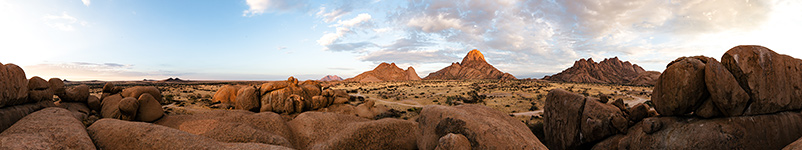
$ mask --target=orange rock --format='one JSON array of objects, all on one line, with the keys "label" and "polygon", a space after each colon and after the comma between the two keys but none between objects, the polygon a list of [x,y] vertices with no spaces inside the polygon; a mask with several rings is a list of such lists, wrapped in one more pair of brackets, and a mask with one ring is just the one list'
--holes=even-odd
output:
[{"label": "orange rock", "polygon": [[347,79],[344,81],[365,82],[371,82],[392,81],[402,81],[417,80],[421,80],[421,79],[414,70],[411,66],[406,70],[401,69],[394,63],[382,63],[372,70],[364,72],[352,78]]},{"label": "orange rock", "polygon": [[461,63],[453,63],[449,66],[438,71],[431,73],[423,79],[426,80],[456,80],[479,79],[500,79],[504,80],[511,79],[516,79],[512,74],[506,73],[500,71],[491,65],[486,62],[482,53],[478,50],[474,49],[467,54],[463,59]]}]

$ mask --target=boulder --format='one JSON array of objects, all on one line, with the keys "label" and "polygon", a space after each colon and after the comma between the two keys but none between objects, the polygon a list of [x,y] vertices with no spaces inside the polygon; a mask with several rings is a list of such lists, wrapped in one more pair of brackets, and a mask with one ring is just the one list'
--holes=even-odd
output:
[{"label": "boulder", "polygon": [[292,132],[280,115],[272,112],[254,113],[242,110],[215,110],[205,113],[186,115],[169,115],[153,123],[184,131],[189,133],[206,137],[222,142],[255,143],[259,143],[283,146],[292,148],[293,147],[290,141],[293,137]]},{"label": "boulder", "polygon": [[54,91],[50,88],[50,84],[46,81],[40,77],[36,76],[35,76],[28,80],[28,90],[29,88],[28,96],[28,100],[31,102],[48,101],[52,101],[53,99]]},{"label": "boulder", "polygon": [[609,138],[597,144],[592,149],[713,149],[742,149],[747,150],[756,149],[780,149],[802,137],[802,115],[798,112],[782,112],[774,114],[705,119],[678,117],[658,117],[648,118],[628,129],[627,135],[621,134]]},{"label": "boulder", "polygon": [[58,78],[50,78],[48,81],[50,88],[54,93],[54,94],[58,95],[60,94],[64,94],[66,91],[64,84],[62,80]]},{"label": "boulder", "polygon": [[240,89],[244,87],[245,86],[239,85],[224,85],[216,91],[212,99],[213,102],[219,102],[227,104],[236,104],[237,94]]},{"label": "boulder", "polygon": [[75,86],[70,88],[66,90],[64,94],[58,95],[61,100],[61,101],[68,102],[81,102],[86,103],[90,95],[89,88],[87,85],[82,84],[82,85]]},{"label": "boulder", "polygon": [[137,99],[138,109],[136,113],[135,120],[140,121],[147,122],[151,122],[155,121],[160,118],[164,115],[164,111],[162,108],[161,104],[152,96],[148,93],[144,93]]},{"label": "boulder", "polygon": [[0,149],[96,149],[96,148],[86,131],[84,126],[81,121],[73,117],[70,111],[62,108],[51,107],[32,113],[25,117],[9,128],[0,134]]},{"label": "boulder", "polygon": [[71,112],[72,116],[81,121],[85,120],[89,115],[91,110],[88,107],[86,103],[72,102],[60,102],[55,105],[57,106],[68,110]]},{"label": "boulder", "polygon": [[320,84],[315,81],[305,81],[305,82],[299,85],[299,87],[303,90],[303,94],[301,95],[305,101],[304,106],[305,110],[316,110],[311,107],[312,103],[313,103],[312,98],[315,96],[319,96],[323,93],[322,92]]},{"label": "boulder", "polygon": [[448,134],[444,136],[439,139],[439,142],[435,150],[464,150],[471,149],[470,141],[464,136],[460,134],[448,133]]},{"label": "boulder", "polygon": [[10,106],[21,104],[29,103],[27,98],[29,89],[28,88],[28,81],[24,72],[20,67],[14,64],[4,64],[0,63],[0,108]]},{"label": "boulder", "polygon": [[103,87],[102,92],[104,93],[115,94],[119,93],[123,91],[123,89],[122,87],[118,87],[111,83],[112,82],[107,82]]},{"label": "boulder", "polygon": [[[580,138],[582,143],[591,143],[595,141],[602,140],[617,133],[625,131],[628,126],[628,122],[622,111],[615,106],[601,103],[593,99],[587,99],[584,106],[582,108],[582,117],[580,118]],[[575,96],[584,97],[580,95],[573,95]],[[571,100],[575,98],[567,98]]]},{"label": "boulder", "polygon": [[[259,89],[260,91],[260,95],[262,95],[267,94],[267,93],[278,89],[282,89],[285,88],[290,85],[290,82],[286,81],[277,81],[275,82],[270,82],[262,84]],[[290,80],[292,80],[291,78]]]},{"label": "boulder", "polygon": [[278,113],[285,113],[290,114],[302,111],[304,102],[301,96],[303,92],[302,88],[294,85],[291,85],[281,89],[270,91],[267,95],[262,95],[261,102],[261,108],[260,112],[272,111]]},{"label": "boulder", "polygon": [[90,95],[88,99],[87,100],[87,104],[90,109],[96,111],[96,112],[100,112],[101,110],[101,102],[99,98],[95,96]]},{"label": "boulder", "polygon": [[706,99],[700,107],[695,111],[694,112],[695,115],[704,118],[710,118],[722,116],[722,114],[715,104],[714,104],[713,100],[709,99],[707,101]]},{"label": "boulder", "polygon": [[800,139],[794,142],[783,148],[783,150],[802,150],[802,138],[800,138]]},{"label": "boulder", "polygon": [[[743,115],[749,115],[766,114],[788,110],[795,110],[802,109],[802,90],[802,60],[797,59],[786,55],[779,54],[765,47],[750,45],[743,45],[734,47],[725,53],[721,59],[721,63],[733,76],[737,81],[741,88],[749,95],[750,99]],[[729,103],[736,103],[741,101],[741,98]],[[739,108],[739,105],[735,105],[734,108]]]},{"label": "boulder", "polygon": [[710,97],[712,102],[721,113],[726,116],[738,116],[742,115],[747,105],[750,96],[742,89],[735,78],[721,63],[711,58],[706,64],[705,71],[705,81],[707,89],[710,93]]},{"label": "boulder", "polygon": [[334,113],[318,112],[310,112],[298,114],[298,116],[294,119],[287,123],[296,135],[294,142],[298,149],[416,149],[416,137],[417,125],[415,122],[397,119],[388,118],[379,120],[370,120],[353,116]]},{"label": "boulder", "polygon": [[133,86],[135,87],[126,88],[122,90],[121,95],[124,97],[131,97],[137,99],[142,95],[145,93],[149,94],[155,99],[159,102],[163,100],[162,97],[161,93],[159,89],[153,86]]},{"label": "boulder", "polygon": [[47,107],[55,106],[53,102],[49,101],[40,101],[42,102],[26,104],[4,107],[0,108],[0,133],[14,124],[19,120],[31,113]]},{"label": "boulder", "polygon": [[101,101],[101,109],[100,113],[103,118],[110,118],[126,120],[130,120],[135,116],[123,116],[120,112],[119,106],[120,102],[123,98],[120,94],[116,94],[108,96]]},{"label": "boulder", "polygon": [[560,89],[553,89],[548,94],[545,103],[543,116],[544,132],[545,137],[544,140],[547,146],[552,149],[576,149],[581,144],[580,137],[583,108],[586,102],[585,97]]},{"label": "boulder", "polygon": [[649,106],[643,103],[639,103],[632,107],[627,110],[628,114],[628,120],[632,122],[633,124],[638,122],[649,116],[648,112],[650,108],[649,107]]},{"label": "boulder", "polygon": [[291,149],[286,147],[256,143],[229,143],[219,142],[213,139],[193,134],[164,126],[147,123],[125,121],[113,119],[100,119],[87,128],[89,135],[95,143],[98,149]]},{"label": "boulder", "polygon": [[260,99],[258,94],[259,94],[257,89],[251,86],[246,87],[242,88],[237,92],[237,96],[235,101],[236,103],[235,108],[237,109],[246,110],[254,112],[259,112],[261,105]]},{"label": "boulder", "polygon": [[119,113],[124,117],[117,119],[126,120],[135,120],[135,118],[139,109],[139,103],[138,99],[131,97],[125,97],[120,100],[117,109],[119,109]]},{"label": "boulder", "polygon": [[48,82],[40,77],[36,76],[34,76],[28,80],[28,89],[31,90],[46,90],[50,87]]},{"label": "boulder", "polygon": [[670,116],[677,115],[683,115],[696,110],[709,95],[705,82],[705,76],[704,72],[705,68],[705,63],[709,58],[701,56],[697,56],[695,57],[681,57],[668,64],[668,66],[658,79],[653,91],[652,101],[654,104],[656,111],[662,115]]},{"label": "boulder", "polygon": [[435,149],[439,143],[439,139],[448,134],[451,133],[464,135],[470,143],[472,149],[547,149],[529,129],[528,127],[519,120],[511,117],[509,115],[485,106],[469,104],[451,107],[436,105],[428,105],[423,108],[418,119],[420,130],[417,132],[419,137],[417,141],[419,149],[426,150]]}]

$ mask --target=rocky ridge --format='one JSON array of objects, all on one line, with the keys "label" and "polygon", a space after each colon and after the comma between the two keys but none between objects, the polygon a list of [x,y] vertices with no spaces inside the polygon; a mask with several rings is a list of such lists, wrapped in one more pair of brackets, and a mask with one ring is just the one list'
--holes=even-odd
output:
[{"label": "rocky ridge", "polygon": [[343,81],[364,82],[371,82],[392,81],[403,81],[418,80],[422,80],[411,66],[406,70],[401,69],[394,63],[382,63],[372,70],[364,72],[352,78],[346,79]]},{"label": "rocky ridge", "polygon": [[642,85],[653,85],[660,73],[652,71],[646,71],[641,67],[636,64],[632,64],[627,61],[622,61],[617,57],[605,59],[597,63],[592,58],[586,59],[581,59],[575,62],[573,66],[561,72],[551,76],[547,76],[542,79],[547,80],[564,82],[587,83],[621,84]]},{"label": "rocky ridge", "polygon": [[453,63],[449,66],[435,72],[431,73],[423,79],[426,80],[458,80],[481,79],[500,79],[505,80],[516,79],[512,74],[506,73],[500,71],[486,61],[483,54],[479,50],[474,49],[469,52],[463,59],[461,63]]}]

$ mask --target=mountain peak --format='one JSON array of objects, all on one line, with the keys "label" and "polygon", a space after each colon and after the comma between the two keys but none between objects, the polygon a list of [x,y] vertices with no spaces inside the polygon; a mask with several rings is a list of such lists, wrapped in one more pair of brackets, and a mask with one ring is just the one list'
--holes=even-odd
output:
[{"label": "mountain peak", "polygon": [[486,62],[486,61],[483,55],[479,50],[475,49],[473,49],[464,57],[462,63],[460,63],[464,65],[468,62],[472,62],[477,61]]}]

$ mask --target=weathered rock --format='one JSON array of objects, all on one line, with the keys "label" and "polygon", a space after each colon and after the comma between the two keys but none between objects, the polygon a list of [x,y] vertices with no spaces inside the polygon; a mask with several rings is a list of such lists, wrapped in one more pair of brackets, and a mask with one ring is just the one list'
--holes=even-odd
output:
[{"label": "weathered rock", "polygon": [[31,90],[45,90],[49,88],[49,83],[40,77],[36,76],[34,76],[28,80],[28,89]]},{"label": "weathered rock", "polygon": [[644,118],[649,117],[648,111],[650,110],[649,106],[643,103],[640,103],[628,109],[628,120],[632,122],[632,123],[636,123],[640,121]]},{"label": "weathered rock", "polygon": [[137,99],[138,109],[136,115],[135,120],[140,121],[147,122],[151,122],[155,121],[160,118],[164,115],[164,111],[162,108],[161,104],[152,96],[148,93],[144,93]]},{"label": "weathered rock", "polygon": [[66,109],[70,111],[72,116],[76,118],[78,120],[85,120],[89,115],[91,110],[88,107],[86,103],[74,102],[60,102],[55,105],[57,106]]},{"label": "weathered rock", "polygon": [[444,136],[439,139],[439,143],[435,149],[436,150],[464,150],[471,149],[471,147],[470,143],[466,137],[460,134],[448,133],[448,134]]},{"label": "weathered rock", "polygon": [[296,135],[295,144],[297,149],[415,149],[416,145],[416,137],[417,125],[415,122],[389,118],[371,121],[366,119],[353,116],[334,113],[314,112],[306,112],[299,115],[288,124],[292,130]]},{"label": "weathered rock", "polygon": [[706,63],[705,72],[705,80],[707,89],[710,93],[711,101],[722,114],[728,116],[738,116],[742,115],[747,105],[750,96],[743,90],[734,77],[722,64],[712,58]]},{"label": "weathered rock", "polygon": [[[134,120],[136,116],[139,109],[139,103],[138,99],[131,97],[126,97],[122,99],[119,102],[118,108],[121,115],[122,116],[126,116],[128,117],[118,118],[116,119],[127,120]],[[131,118],[126,118],[129,117]]]},{"label": "weathered rock", "polygon": [[[600,140],[618,133],[624,130],[628,127],[628,123],[622,112],[615,106],[602,103],[592,99],[587,99],[582,108],[582,114],[580,128],[580,139],[582,143],[589,143]],[[580,95],[573,95],[580,97],[585,97]],[[570,96],[569,100],[575,99]],[[556,101],[561,99],[552,99]],[[560,115],[558,111],[556,115]],[[547,125],[543,126],[551,126],[551,124]]]},{"label": "weathered rock", "polygon": [[169,115],[153,123],[161,125],[187,132],[193,134],[210,138],[222,142],[227,142],[250,143],[248,142],[276,145],[293,148],[290,140],[293,137],[292,132],[283,119],[277,114],[272,112],[254,113],[242,110],[229,111],[227,110],[216,110],[205,113],[188,115]]},{"label": "weathered rock", "polygon": [[439,142],[439,139],[449,133],[462,134],[470,141],[472,149],[547,149],[529,129],[521,121],[499,111],[485,106],[468,104],[453,107],[434,105],[425,106],[421,112],[418,119],[420,131],[419,130],[418,145],[418,149],[428,150],[435,149]]},{"label": "weathered rock", "polygon": [[703,118],[710,118],[722,116],[722,114],[716,106],[712,100],[708,99],[709,100],[705,100],[701,106],[695,111],[694,110],[694,114]]},{"label": "weathered rock", "polygon": [[161,91],[157,88],[153,86],[133,86],[135,87],[126,88],[122,90],[121,95],[124,97],[132,97],[136,99],[138,99],[142,94],[146,93],[150,94],[158,102],[163,100],[162,98]]},{"label": "weathered rock", "polygon": [[370,82],[393,81],[403,81],[418,80],[422,79],[414,72],[414,68],[410,67],[407,71],[400,68],[394,63],[382,63],[372,70],[364,72],[352,78],[346,79],[344,81],[365,82]]},{"label": "weathered rock", "polygon": [[82,85],[75,86],[70,88],[66,90],[64,94],[58,95],[61,100],[61,101],[68,102],[81,102],[86,103],[88,99],[90,94],[89,91],[89,87],[86,85],[82,84]]},{"label": "weathered rock", "polygon": [[467,54],[463,59],[461,63],[453,63],[449,66],[435,72],[429,74],[424,80],[456,80],[479,79],[501,79],[503,80],[516,79],[512,74],[506,73],[500,71],[488,63],[486,61],[482,53],[478,50],[474,49]]},{"label": "weathered rock", "polygon": [[29,103],[27,98],[29,89],[28,88],[28,81],[24,72],[20,67],[14,64],[4,64],[0,63],[0,108],[10,106],[21,104]]},{"label": "weathered rock", "polygon": [[236,103],[235,108],[243,110],[246,110],[254,112],[259,112],[261,106],[261,102],[259,100],[259,94],[257,89],[251,86],[246,87],[242,88],[237,92],[237,97],[235,101]]},{"label": "weathered rock", "polygon": [[[709,149],[713,150],[718,149],[743,149],[747,150],[754,149],[780,149],[802,137],[802,115],[798,112],[782,112],[777,114],[706,119],[671,117],[664,117],[648,118],[643,121],[628,129],[627,135],[617,135],[597,144],[593,149]],[[655,131],[654,125],[662,125],[662,129]]]},{"label": "weathered rock", "polygon": [[604,103],[608,103],[609,99],[613,97],[612,96],[605,94],[600,94],[599,97],[599,102]]},{"label": "weathered rock", "polygon": [[546,138],[544,138],[545,144],[552,149],[574,149],[581,144],[580,137],[580,131],[583,111],[586,101],[585,97],[577,94],[571,93],[561,89],[553,89],[548,93],[545,103],[543,116],[544,130],[544,134]]},{"label": "weathered rock", "polygon": [[40,77],[36,76],[35,76],[28,80],[28,87],[29,91],[28,100],[31,102],[48,101],[52,101],[54,93],[52,89],[50,89],[50,84],[46,81]]},{"label": "weathered rock", "polygon": [[800,138],[800,139],[794,142],[783,148],[783,150],[802,150],[802,138]]},{"label": "weathered rock", "polygon": [[762,46],[745,45],[733,47],[722,56],[721,64],[730,71],[741,87],[750,97],[748,105],[743,115],[750,115],[765,114],[789,110],[795,110],[802,109],[802,90],[802,60],[797,59],[786,55],[782,55]]},{"label": "weathered rock", "polygon": [[229,104],[236,104],[237,94],[240,89],[244,87],[245,86],[239,85],[224,85],[216,91],[212,99],[213,102],[219,102]]},{"label": "weathered rock", "polygon": [[668,64],[668,65],[664,72],[660,76],[654,89],[652,100],[656,111],[662,115],[670,116],[687,114],[695,110],[708,98],[709,94],[707,90],[704,78],[705,62],[709,59],[706,57],[698,56],[696,57],[685,57],[679,58]]},{"label": "weathered rock", "polygon": [[83,124],[78,120],[73,117],[70,111],[61,108],[51,107],[30,114],[0,134],[0,149],[96,149],[92,141],[87,133]]},{"label": "weathered rock", "polygon": [[123,89],[122,87],[118,87],[111,83],[112,82],[107,82],[103,87],[102,92],[104,93],[115,94],[119,93],[123,91]]},{"label": "weathered rock", "polygon": [[[262,94],[261,101],[261,107],[260,112],[265,112],[270,111],[278,113],[285,113],[289,114],[298,112],[302,112],[305,104],[303,97],[299,96],[305,94],[303,89],[297,86],[297,79],[290,77],[286,83],[288,84],[286,87],[274,90],[271,90],[263,95]],[[273,85],[271,85],[266,88],[268,88],[276,87]],[[264,84],[262,88],[265,88]]]},{"label": "weathered rock", "polygon": [[58,95],[60,94],[64,94],[66,91],[64,84],[62,80],[58,78],[50,78],[48,81],[50,88],[54,93],[54,94]]},{"label": "weathered rock", "polygon": [[40,101],[42,102],[26,104],[4,107],[0,108],[0,133],[6,129],[10,127],[19,120],[31,113],[39,110],[43,108],[55,106],[52,101]]},{"label": "weathered rock", "polygon": [[[299,85],[299,86],[303,91],[303,95],[300,95],[303,97],[304,101],[304,106],[305,110],[314,110],[316,109],[312,109],[313,98],[314,96],[318,96],[322,94],[322,86],[316,81],[308,80]],[[320,104],[319,102],[316,103]]]},{"label": "weathered rock", "polygon": [[611,103],[614,107],[615,106],[621,110],[625,110],[627,109],[625,103],[624,104],[623,99],[619,98],[620,99],[617,99]]},{"label": "weathered rock", "polygon": [[297,79],[290,77],[289,81],[282,81],[270,82],[262,84],[259,89],[262,96],[272,91],[285,88],[291,84],[291,82],[289,82],[293,80],[297,81]]},{"label": "weathered rock", "polygon": [[95,143],[98,149],[291,149],[286,147],[256,143],[226,143],[215,141],[214,139],[192,134],[179,130],[164,126],[147,123],[125,121],[113,119],[102,119],[97,121],[89,127],[87,129],[90,136]]},{"label": "weathered rock", "polygon": [[119,108],[120,102],[123,98],[120,94],[116,94],[108,96],[101,101],[101,109],[100,113],[103,118],[111,118],[125,120],[130,120],[134,118],[134,116],[123,116],[121,113]]},{"label": "weathered rock", "polygon": [[[598,63],[594,62],[592,58],[587,59],[581,59],[575,62],[573,66],[555,75],[543,77],[545,80],[581,83],[600,83],[623,84],[629,84],[636,80],[642,73],[646,72],[644,69],[637,65],[626,61],[619,60],[617,56],[613,58],[605,59]],[[649,75],[641,77],[638,82],[646,83],[651,82],[647,80]]]},{"label": "weathered rock", "polygon": [[95,96],[92,96],[90,95],[87,101],[87,104],[90,109],[96,111],[96,112],[100,112],[101,110],[101,102],[99,98]]}]

